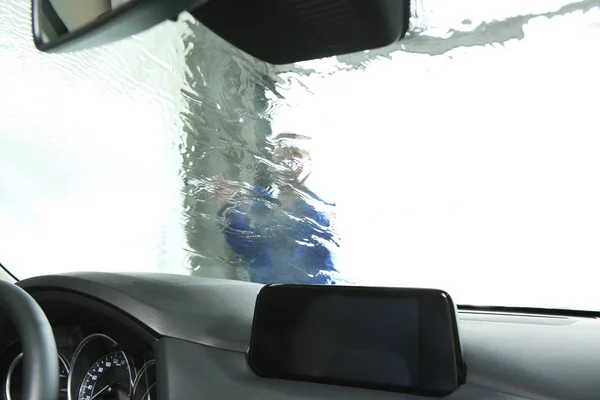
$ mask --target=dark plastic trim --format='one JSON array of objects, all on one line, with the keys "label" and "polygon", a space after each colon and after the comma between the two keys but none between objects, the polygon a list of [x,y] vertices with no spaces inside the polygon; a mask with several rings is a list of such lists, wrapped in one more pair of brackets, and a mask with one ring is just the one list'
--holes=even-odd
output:
[{"label": "dark plastic trim", "polygon": [[42,42],[39,27],[40,16],[39,11],[42,0],[32,0],[32,29],[35,46],[38,50],[51,53],[58,52],[67,52],[83,50],[117,41],[144,31],[166,20],[176,18],[181,12],[196,8],[210,0],[134,0],[123,5],[114,11],[101,16],[86,26],[59,38],[49,43]]},{"label": "dark plastic trim", "polygon": [[403,38],[408,30],[411,0],[232,0],[215,0],[190,12],[198,21],[230,44],[260,60],[276,65],[280,65],[352,53],[387,46]]}]

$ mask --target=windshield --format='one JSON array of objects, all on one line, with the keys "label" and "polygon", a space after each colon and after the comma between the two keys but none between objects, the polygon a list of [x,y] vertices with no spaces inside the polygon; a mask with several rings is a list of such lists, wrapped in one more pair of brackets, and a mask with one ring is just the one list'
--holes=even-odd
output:
[{"label": "windshield", "polygon": [[138,36],[105,47],[72,54],[41,54],[31,44],[28,0],[10,0],[0,16],[0,86],[2,90],[0,129],[0,262],[18,278],[70,271],[157,271],[263,282],[387,285],[446,289],[459,304],[547,307],[600,310],[600,298],[591,273],[600,263],[600,192],[597,185],[600,163],[596,107],[599,84],[600,1],[415,1],[409,38],[389,48],[286,66],[271,66],[240,52],[188,17],[161,25]]}]

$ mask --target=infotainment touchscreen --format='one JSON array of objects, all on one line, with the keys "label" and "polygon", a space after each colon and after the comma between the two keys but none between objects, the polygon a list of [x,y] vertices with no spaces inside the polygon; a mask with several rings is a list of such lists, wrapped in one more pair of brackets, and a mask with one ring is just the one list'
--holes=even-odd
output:
[{"label": "infotainment touchscreen", "polygon": [[263,377],[317,382],[437,396],[444,396],[456,390],[465,381],[465,370],[459,342],[455,307],[448,293],[438,290],[332,286],[272,285],[262,288],[257,298],[249,355],[250,366],[256,374]]}]

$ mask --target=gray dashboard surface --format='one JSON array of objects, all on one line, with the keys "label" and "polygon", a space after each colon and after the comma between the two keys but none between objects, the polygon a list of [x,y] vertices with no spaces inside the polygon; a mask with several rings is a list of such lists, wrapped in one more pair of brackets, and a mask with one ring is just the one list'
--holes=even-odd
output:
[{"label": "gray dashboard surface", "polygon": [[[245,354],[220,350],[171,338],[164,338],[159,341],[157,358],[158,376],[164,377],[163,384],[160,388],[159,398],[166,399],[249,399],[298,400],[302,399],[355,400],[407,400],[428,399],[425,397],[362,389],[349,388],[337,386],[265,379],[258,377],[252,373],[247,364]],[[473,385],[465,385],[451,395],[443,398],[450,400],[517,400],[517,397]]]},{"label": "gray dashboard surface", "polygon": [[129,315],[160,335],[175,337],[197,343],[229,350],[247,352],[256,296],[262,285],[245,282],[167,274],[70,273],[72,274],[40,276],[22,281],[18,284],[25,289],[42,288],[52,288],[79,292],[109,304]]},{"label": "gray dashboard surface", "polygon": [[[257,377],[248,369],[245,354],[248,348],[256,295],[262,286],[254,283],[174,275],[154,274],[75,273],[63,275],[42,276],[23,281],[18,284],[29,291],[48,289],[75,292],[100,301],[127,315],[163,338],[159,342],[157,365],[165,379],[160,389],[170,392],[168,398],[186,399],[177,395],[181,391],[193,390],[199,394],[207,391],[207,397],[197,396],[193,398],[335,398],[411,399],[419,397],[314,384],[268,380]],[[463,350],[468,369],[467,384],[448,398],[453,400],[458,399],[508,400],[518,398],[549,400],[600,400],[600,321],[594,318],[561,317],[538,315],[474,312],[459,312],[459,321]]]}]

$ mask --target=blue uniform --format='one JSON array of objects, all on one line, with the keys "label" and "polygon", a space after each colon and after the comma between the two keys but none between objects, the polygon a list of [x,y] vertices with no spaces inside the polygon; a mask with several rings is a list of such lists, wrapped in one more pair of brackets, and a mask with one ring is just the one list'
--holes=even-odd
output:
[{"label": "blue uniform", "polygon": [[[219,216],[225,215],[226,225],[224,232],[228,244],[235,255],[249,271],[251,281],[267,284],[276,283],[335,284],[329,272],[335,272],[330,250],[323,244],[328,242],[333,243],[333,236],[329,229],[330,221],[324,213],[319,212],[302,198],[296,199],[291,207],[283,209],[280,202],[266,189],[254,186],[250,195],[234,197],[234,204],[225,205],[219,212]],[[305,188],[304,192],[322,203],[327,204]]]}]

